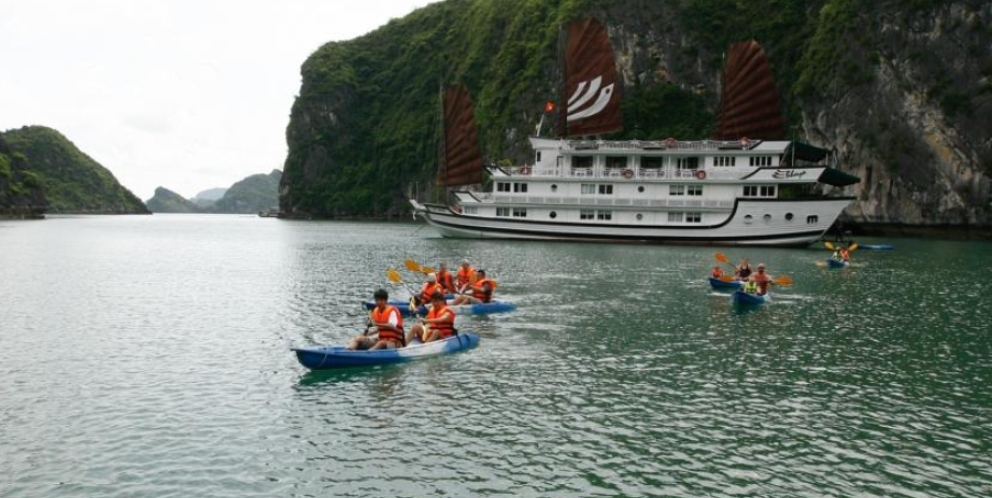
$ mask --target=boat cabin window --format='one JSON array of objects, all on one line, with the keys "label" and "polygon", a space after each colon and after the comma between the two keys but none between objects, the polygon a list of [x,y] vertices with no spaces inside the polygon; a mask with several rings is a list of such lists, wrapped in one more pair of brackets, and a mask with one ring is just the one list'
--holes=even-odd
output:
[{"label": "boat cabin window", "polygon": [[776,193],[776,188],[774,185],[770,186],[758,186],[744,186],[743,191],[744,197],[775,197]]},{"label": "boat cabin window", "polygon": [[585,195],[594,194],[596,193],[596,185],[594,184],[581,184],[580,190],[581,194]]},{"label": "boat cabin window", "polygon": [[512,216],[515,217],[526,217],[527,215],[527,209],[525,208],[513,208],[512,212]]},{"label": "boat cabin window", "polygon": [[510,208],[506,207],[497,207],[496,210],[496,216],[499,217],[509,217],[510,215]]},{"label": "boat cabin window", "polygon": [[604,195],[612,195],[613,191],[613,185],[605,184],[600,184],[598,187],[598,193]]},{"label": "boat cabin window", "polygon": [[637,215],[636,213],[636,218],[639,222],[640,221],[643,219],[643,214],[639,213]]},{"label": "boat cabin window", "polygon": [[692,196],[703,196],[703,185],[688,185],[686,188],[687,195]]},{"label": "boat cabin window", "polygon": [[773,217],[769,214],[765,214],[763,217],[764,222],[767,223],[771,222],[772,218]]},{"label": "boat cabin window", "polygon": [[464,209],[464,214],[469,215],[477,215],[478,213],[478,207],[474,206],[466,206],[462,209]]},{"label": "boat cabin window", "polygon": [[595,218],[595,210],[582,209],[581,211],[580,209],[580,220],[591,220]]},{"label": "boat cabin window", "polygon": [[736,156],[715,156],[713,159],[714,166],[735,166],[736,162]]},{"label": "boat cabin window", "polygon": [[639,193],[643,193],[645,189],[644,190],[644,186],[638,186],[637,190]]},{"label": "boat cabin window", "polygon": [[536,156],[535,164],[540,162],[541,160],[541,151],[538,151],[537,150],[535,158]]},{"label": "boat cabin window", "polygon": [[699,161],[699,157],[677,157],[677,168],[681,170],[693,170],[698,169]]},{"label": "boat cabin window", "polygon": [[510,192],[511,188],[510,183],[506,182],[497,182],[496,184],[497,192]]},{"label": "boat cabin window", "polygon": [[663,157],[641,157],[641,169],[659,169],[663,167]]},{"label": "boat cabin window", "polygon": [[528,190],[528,184],[526,183],[513,183],[513,192],[522,193],[526,193]]},{"label": "boat cabin window", "polygon": [[549,214],[549,216],[551,219],[555,219],[557,217],[557,213],[555,211],[551,211]]},{"label": "boat cabin window", "polygon": [[750,160],[750,166],[772,166],[772,156],[754,156],[749,158]]},{"label": "boat cabin window", "polygon": [[793,213],[787,213],[785,216],[785,220],[788,221],[792,221],[794,217]]},{"label": "boat cabin window", "polygon": [[690,213],[685,213],[685,223],[701,223],[702,214],[698,212],[694,212]]},{"label": "boat cabin window", "polygon": [[598,211],[597,212],[597,220],[611,220],[612,218],[612,212],[607,210],[600,210]]},{"label": "boat cabin window", "polygon": [[627,165],[627,157],[608,156],[606,159],[606,167],[609,169],[625,169]]},{"label": "boat cabin window", "polygon": [[818,222],[818,216],[814,215],[807,217],[807,224],[817,224]]},{"label": "boat cabin window", "polygon": [[746,215],[744,218],[744,223],[750,225],[753,221],[753,216],[751,215]]},{"label": "boat cabin window", "polygon": [[558,186],[556,184],[552,184],[550,187],[551,192],[557,192],[557,190]]},{"label": "boat cabin window", "polygon": [[680,212],[668,212],[668,223],[681,223],[683,220],[684,213]]},{"label": "boat cabin window", "polygon": [[672,184],[674,185],[670,185],[669,194],[671,196],[680,196],[685,195],[685,185],[676,185]]},{"label": "boat cabin window", "polygon": [[775,186],[760,186],[760,196],[765,197],[775,197]]},{"label": "boat cabin window", "polygon": [[572,168],[580,169],[585,168],[591,168],[593,165],[593,156],[576,156],[572,158]]}]

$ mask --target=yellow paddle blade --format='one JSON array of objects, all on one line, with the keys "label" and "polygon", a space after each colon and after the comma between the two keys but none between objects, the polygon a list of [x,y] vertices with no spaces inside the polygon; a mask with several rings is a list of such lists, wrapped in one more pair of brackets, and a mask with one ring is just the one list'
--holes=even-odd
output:
[{"label": "yellow paddle blade", "polygon": [[716,260],[722,263],[730,263],[729,258],[728,260],[727,256],[720,252],[716,252],[715,257]]},{"label": "yellow paddle blade", "polygon": [[790,285],[794,282],[793,281],[790,277],[786,276],[781,276],[776,278],[773,282],[778,285]]},{"label": "yellow paddle blade", "polygon": [[386,272],[387,277],[391,283],[402,283],[402,278],[399,272],[394,269],[390,268]]},{"label": "yellow paddle blade", "polygon": [[421,267],[419,271],[425,274],[434,273],[435,273],[435,268],[431,267]]},{"label": "yellow paddle blade", "polygon": [[404,260],[404,266],[409,270],[415,272],[421,272],[421,266],[416,261],[409,259]]},{"label": "yellow paddle blade", "polygon": [[818,260],[817,259],[816,264],[819,267],[823,267],[827,266],[827,262],[824,260]]},{"label": "yellow paddle blade", "polygon": [[852,242],[850,246],[848,247],[848,251],[854,251],[858,248],[858,244],[856,242]]},{"label": "yellow paddle blade", "polygon": [[835,250],[835,246],[829,241],[824,241],[824,245],[827,249],[831,250]]},{"label": "yellow paddle blade", "polygon": [[733,276],[725,274],[719,277],[719,281],[720,280],[724,282],[733,282],[734,280]]}]

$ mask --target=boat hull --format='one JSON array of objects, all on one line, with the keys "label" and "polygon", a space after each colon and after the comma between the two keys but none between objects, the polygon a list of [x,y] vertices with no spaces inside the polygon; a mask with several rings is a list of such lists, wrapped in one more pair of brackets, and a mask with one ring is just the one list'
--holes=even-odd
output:
[{"label": "boat hull", "polygon": [[726,282],[720,279],[712,277],[709,277],[709,281],[712,288],[716,290],[738,290],[743,288],[744,282],[737,280]]},{"label": "boat hull", "polygon": [[[416,216],[421,216],[445,238],[585,241],[701,245],[736,245],[804,247],[820,239],[851,199],[846,198],[803,200],[761,200],[737,199],[723,221],[714,225],[655,225],[651,226],[598,223],[572,223],[466,215],[440,204],[421,204],[411,199]],[[797,215],[787,222],[788,214],[804,213],[803,220],[817,220],[813,222],[798,221]],[[770,215],[772,222],[759,221],[766,215]]]},{"label": "boat hull", "polygon": [[[479,315],[515,311],[516,305],[512,303],[501,301],[493,301],[488,303],[459,305],[447,305],[458,315]],[[394,306],[400,311],[403,316],[411,316],[414,314],[409,302],[397,301],[389,301],[388,303]],[[420,316],[425,316],[428,310],[425,306],[420,306],[416,308],[416,314]],[[364,304],[366,308],[370,310],[375,307],[375,303],[366,301]]]},{"label": "boat hull", "polygon": [[424,358],[454,353],[476,347],[479,342],[479,336],[466,332],[460,332],[459,334],[447,339],[424,344],[417,342],[406,347],[397,349],[366,351],[350,351],[340,345],[293,348],[299,362],[305,367],[312,370],[324,370],[403,363]]},{"label": "boat hull", "polygon": [[741,305],[761,305],[767,303],[770,299],[769,295],[767,294],[762,295],[746,293],[742,291],[735,291],[732,296],[734,304]]}]

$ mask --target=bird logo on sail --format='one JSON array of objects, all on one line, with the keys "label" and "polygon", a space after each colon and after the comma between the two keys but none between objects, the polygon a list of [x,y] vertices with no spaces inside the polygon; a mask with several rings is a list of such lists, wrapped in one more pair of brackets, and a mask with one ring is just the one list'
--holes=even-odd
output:
[{"label": "bird logo on sail", "polygon": [[570,122],[596,115],[605,109],[609,103],[614,91],[615,82],[606,86],[602,86],[602,76],[599,76],[590,82],[584,81],[579,84],[575,92],[568,98],[568,104],[567,121]]}]

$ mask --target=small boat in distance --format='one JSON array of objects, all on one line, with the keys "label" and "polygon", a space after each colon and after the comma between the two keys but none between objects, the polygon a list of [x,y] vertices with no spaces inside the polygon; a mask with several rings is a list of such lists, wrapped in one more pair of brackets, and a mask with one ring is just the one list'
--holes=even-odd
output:
[{"label": "small boat in distance", "polygon": [[[722,108],[715,139],[599,140],[592,137],[622,130],[619,84],[613,50],[604,26],[593,18],[571,22],[565,31],[562,106],[549,102],[545,109],[555,122],[556,138],[532,137],[533,163],[516,166],[483,166],[471,100],[464,85],[454,85],[442,91],[443,146],[436,182],[445,189],[445,202],[433,203],[410,198],[415,217],[420,215],[444,237],[735,245],[806,246],[822,237],[853,198],[829,191],[861,181],[828,165],[829,151],[803,143],[775,138],[786,135],[769,64],[761,47],[754,41],[736,44],[728,55]],[[490,178],[490,191],[481,190],[485,171]]]},{"label": "small boat in distance", "polygon": [[258,214],[259,217],[278,217],[280,213],[279,208],[270,208],[270,209],[259,211]]}]

